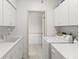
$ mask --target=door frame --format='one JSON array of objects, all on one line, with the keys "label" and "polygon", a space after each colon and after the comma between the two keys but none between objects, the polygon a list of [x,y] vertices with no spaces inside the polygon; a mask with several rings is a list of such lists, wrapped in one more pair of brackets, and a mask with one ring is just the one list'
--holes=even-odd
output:
[{"label": "door frame", "polygon": [[[39,12],[44,13],[45,17],[44,18],[46,17],[45,11],[39,11],[41,10],[37,11],[33,10],[28,10],[28,14],[27,23],[27,51],[28,55],[27,55],[29,59],[29,12]],[[45,37],[47,35],[46,26],[47,26],[46,19],[44,19],[44,32],[45,36],[44,34]]]}]

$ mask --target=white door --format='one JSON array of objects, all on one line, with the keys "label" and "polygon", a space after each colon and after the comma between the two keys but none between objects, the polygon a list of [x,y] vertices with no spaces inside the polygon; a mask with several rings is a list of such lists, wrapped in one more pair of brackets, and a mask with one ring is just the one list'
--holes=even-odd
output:
[{"label": "white door", "polygon": [[29,32],[29,44],[41,44],[42,36],[42,13],[38,12],[29,12],[29,30],[28,28]]}]

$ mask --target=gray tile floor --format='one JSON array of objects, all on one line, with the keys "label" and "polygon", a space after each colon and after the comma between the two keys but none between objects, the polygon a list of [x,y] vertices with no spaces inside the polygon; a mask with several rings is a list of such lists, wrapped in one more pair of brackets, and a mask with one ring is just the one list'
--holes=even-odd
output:
[{"label": "gray tile floor", "polygon": [[42,59],[42,49],[41,45],[30,45],[29,50],[29,59]]}]

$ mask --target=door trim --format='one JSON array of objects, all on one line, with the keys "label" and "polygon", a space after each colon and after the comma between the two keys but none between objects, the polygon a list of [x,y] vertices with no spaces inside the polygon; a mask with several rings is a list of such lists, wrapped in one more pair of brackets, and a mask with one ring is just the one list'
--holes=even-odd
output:
[{"label": "door trim", "polygon": [[[46,11],[38,11],[32,10],[28,10],[28,14],[27,23],[27,37],[28,35],[27,40],[27,44],[28,50],[27,48],[28,57],[29,59],[29,12],[41,12],[45,14],[45,12]],[[45,30],[44,34],[47,35],[46,26],[46,18],[44,21],[45,25],[44,26],[45,29],[44,32]],[[43,34],[41,33],[33,33],[36,34]],[[45,16],[46,16],[47,15],[45,15]]]}]

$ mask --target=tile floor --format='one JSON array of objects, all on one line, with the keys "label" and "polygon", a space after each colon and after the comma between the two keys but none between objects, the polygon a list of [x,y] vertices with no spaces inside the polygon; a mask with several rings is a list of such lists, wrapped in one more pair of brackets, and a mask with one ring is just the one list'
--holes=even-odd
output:
[{"label": "tile floor", "polygon": [[42,49],[41,45],[30,45],[29,50],[29,59],[42,59]]}]

